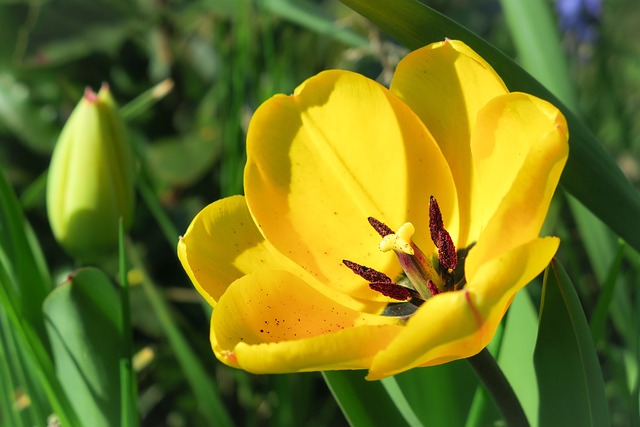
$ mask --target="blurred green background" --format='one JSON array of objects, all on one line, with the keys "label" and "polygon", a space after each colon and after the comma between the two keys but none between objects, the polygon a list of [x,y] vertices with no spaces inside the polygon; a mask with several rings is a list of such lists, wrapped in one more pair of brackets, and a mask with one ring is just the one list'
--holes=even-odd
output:
[{"label": "blurred green background", "polygon": [[[190,426],[209,425],[176,357],[175,341],[168,340],[165,327],[141,282],[147,277],[167,302],[171,318],[214,383],[235,425],[298,426],[343,425],[347,423],[319,374],[254,376],[225,367],[214,359],[208,342],[209,314],[181,268],[174,251],[178,236],[202,207],[220,197],[241,193],[245,134],[253,110],[274,93],[291,93],[298,83],[323,69],[338,68],[354,70],[388,84],[395,65],[407,51],[366,20],[335,0],[32,0],[0,0],[0,167],[17,194],[44,252],[56,284],[77,266],[53,240],[44,208],[46,171],[58,133],[87,86],[97,90],[102,82],[108,82],[117,101],[128,110],[128,133],[138,155],[140,176],[148,192],[138,197],[135,220],[130,235],[140,260],[130,277],[133,331],[142,425]],[[640,3],[623,0],[603,0],[600,14],[570,27],[558,25],[578,99],[578,112],[637,188],[640,181],[640,45],[637,41]],[[615,239],[603,228],[604,237],[587,234],[579,216],[561,201],[554,204],[563,243],[561,258],[576,281],[587,316],[594,310],[600,287],[606,278],[615,253]],[[517,60],[516,48],[498,0],[433,0],[426,3],[477,33]],[[624,296],[618,296],[612,325],[607,323],[607,336],[612,346],[639,346],[637,308],[625,308]],[[638,258],[625,257],[618,277],[626,283],[638,283]],[[608,391],[613,419],[635,404],[616,400],[615,381]],[[142,107],[127,104],[158,84],[162,93]],[[615,358],[603,367],[605,379],[615,378],[622,362]],[[116,256],[100,266],[114,277],[117,271]],[[164,224],[158,222],[157,208],[167,213]],[[628,295],[637,296],[637,285]]]}]

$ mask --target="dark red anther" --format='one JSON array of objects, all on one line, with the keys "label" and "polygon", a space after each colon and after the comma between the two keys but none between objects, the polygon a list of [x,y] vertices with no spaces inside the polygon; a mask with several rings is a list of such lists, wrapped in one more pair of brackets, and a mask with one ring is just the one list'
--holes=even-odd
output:
[{"label": "dark red anther", "polygon": [[453,270],[456,268],[458,260],[455,246],[450,235],[446,230],[442,229],[439,234],[438,239],[438,243],[436,244],[438,248],[438,255],[440,264],[448,269]]},{"label": "dark red anther", "polygon": [[444,230],[442,215],[438,204],[434,196],[431,196],[429,206],[429,223],[430,235],[432,240],[437,247],[439,247],[439,235],[441,230]]},{"label": "dark red anther", "polygon": [[391,279],[383,273],[371,268],[357,264],[357,263],[347,260],[343,260],[344,265],[350,269],[356,274],[370,282],[381,283],[392,283]]},{"label": "dark red anther", "polygon": [[397,284],[385,282],[373,282],[369,284],[371,289],[380,293],[395,300],[404,301],[408,300],[411,296],[409,289]]},{"label": "dark red anther", "polygon": [[433,281],[429,280],[427,282],[427,287],[430,293],[434,296],[442,292]]},{"label": "dark red anther", "polygon": [[378,220],[372,217],[368,217],[368,220],[370,224],[381,237],[384,237],[391,234],[394,234],[393,230],[385,224]]}]

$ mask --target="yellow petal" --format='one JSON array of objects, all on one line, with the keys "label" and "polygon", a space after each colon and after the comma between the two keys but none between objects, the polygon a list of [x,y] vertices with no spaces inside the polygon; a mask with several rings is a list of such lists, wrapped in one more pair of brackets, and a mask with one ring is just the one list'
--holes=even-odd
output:
[{"label": "yellow petal", "polygon": [[490,342],[499,323],[517,291],[539,274],[549,262],[557,249],[559,242],[558,238],[541,238],[517,247],[484,265],[470,278],[464,289],[440,294],[426,301],[409,321],[401,334],[384,350],[375,358],[367,379],[380,379],[419,366],[430,366],[475,355]]},{"label": "yellow petal", "polygon": [[[293,96],[275,96],[263,104],[253,116],[247,138],[248,161],[245,171],[245,190],[249,208],[263,234],[277,249],[323,282],[355,297],[368,299],[380,296],[340,263],[345,258],[385,272],[392,277],[400,272],[395,256],[378,251],[379,237],[368,224],[367,217],[373,216],[395,229],[408,220],[425,226],[416,235],[428,236],[427,219],[429,195],[436,195],[448,223],[457,215],[454,188],[451,175],[439,149],[423,124],[408,107],[382,86],[360,75],[344,71],[326,71],[308,80],[299,87]],[[416,242],[428,251],[434,245],[427,240]]]},{"label": "yellow petal", "polygon": [[369,366],[374,355],[381,349],[402,329],[393,318],[363,314],[338,304],[288,272],[263,270],[254,274],[245,276],[233,283],[222,297],[213,312],[211,327],[211,342],[216,356],[226,364],[255,373],[277,373],[337,369],[361,369]]},{"label": "yellow petal", "polygon": [[452,233],[457,247],[464,247],[470,242],[467,236],[477,234],[476,230],[470,230],[472,211],[472,201],[471,196],[474,171],[469,142],[472,128],[476,122],[478,113],[490,99],[509,92],[501,79],[489,65],[462,42],[449,40],[430,45],[410,53],[398,65],[390,89],[407,103],[426,125],[438,143],[451,168],[456,185],[460,214],[461,229],[458,234]]},{"label": "yellow petal", "polygon": [[466,271],[472,271],[489,259],[538,236],[553,194],[568,156],[568,133],[565,119],[557,109],[547,102],[526,94],[514,93],[493,99],[480,113],[478,123],[473,132],[472,143],[474,159],[479,183],[476,196],[480,202],[473,220],[482,223],[477,227],[482,230],[477,244],[467,258]]},{"label": "yellow petal", "polygon": [[278,252],[260,233],[249,213],[244,196],[232,196],[215,202],[204,208],[193,220],[184,236],[180,238],[178,245],[178,257],[196,289],[213,307],[232,282],[245,275],[263,269],[274,269],[288,271],[313,284],[315,288],[329,297],[356,310],[371,312],[378,312],[383,308],[381,304],[356,300],[333,290],[314,280],[306,271]]},{"label": "yellow petal", "polygon": [[243,196],[232,196],[215,202],[207,206],[193,219],[184,236],[180,238],[178,245],[178,257],[196,288],[213,307],[216,302],[232,282],[246,274],[261,268],[282,268],[281,256],[270,247],[254,224]]}]

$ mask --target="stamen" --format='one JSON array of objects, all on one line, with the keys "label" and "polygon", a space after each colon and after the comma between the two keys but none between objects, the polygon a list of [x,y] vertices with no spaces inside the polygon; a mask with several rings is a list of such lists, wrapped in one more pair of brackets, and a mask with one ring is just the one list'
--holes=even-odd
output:
[{"label": "stamen", "polygon": [[343,260],[343,264],[353,271],[356,274],[368,281],[372,283],[393,283],[391,279],[383,273],[376,270],[356,263],[348,260]]},{"label": "stamen", "polygon": [[436,285],[433,281],[429,280],[427,283],[427,286],[430,293],[434,296],[442,292]]},{"label": "stamen", "polygon": [[430,196],[429,211],[429,223],[430,235],[432,240],[434,244],[438,247],[439,239],[439,232],[444,229],[444,223],[443,225],[442,215],[438,204],[434,196]]},{"label": "stamen", "polygon": [[444,227],[441,211],[437,202],[434,196],[430,196],[429,213],[429,221],[430,235],[432,240],[438,249],[438,256],[440,264],[445,267],[450,274],[457,267],[458,260],[455,246],[449,233]]},{"label": "stamen", "polygon": [[372,217],[368,217],[368,220],[370,224],[381,237],[384,237],[391,234],[394,234],[392,229],[385,224],[378,220]]},{"label": "stamen", "polygon": [[446,230],[442,229],[439,234],[437,248],[438,246],[438,252],[439,260],[440,264],[447,268],[449,272],[454,271],[456,267],[458,262],[458,258],[454,244],[450,235]]},{"label": "stamen", "polygon": [[368,285],[371,289],[393,299],[401,301],[405,301],[412,297],[409,289],[397,284],[385,282],[373,282]]}]

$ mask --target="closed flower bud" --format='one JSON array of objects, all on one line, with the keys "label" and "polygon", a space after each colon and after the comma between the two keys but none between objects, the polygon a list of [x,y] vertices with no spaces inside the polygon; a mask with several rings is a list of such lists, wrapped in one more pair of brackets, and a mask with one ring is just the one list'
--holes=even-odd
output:
[{"label": "closed flower bud", "polygon": [[106,83],[97,94],[86,88],[84,96],[72,113],[61,133],[54,150],[48,174],[47,201],[48,216],[54,236],[70,255],[85,260],[93,260],[115,248],[118,241],[118,230],[119,218],[123,217],[125,228],[130,225],[133,215],[134,193],[134,177],[132,153],[125,137],[124,124]]}]

